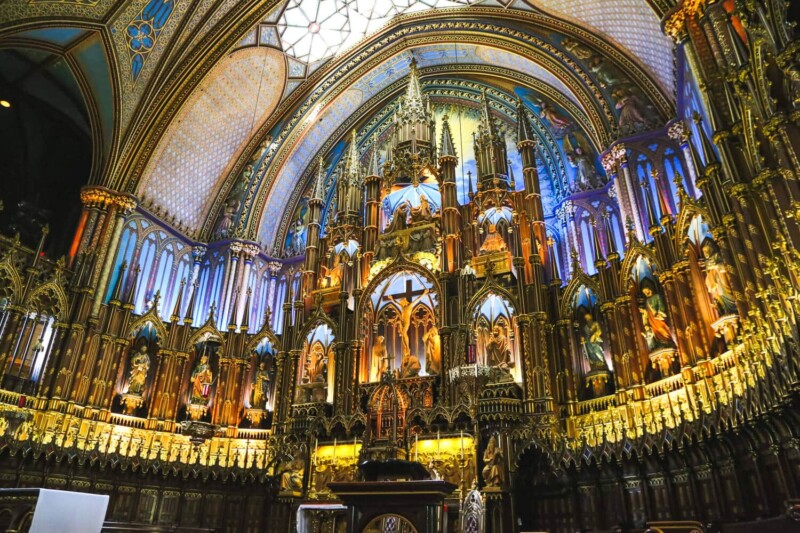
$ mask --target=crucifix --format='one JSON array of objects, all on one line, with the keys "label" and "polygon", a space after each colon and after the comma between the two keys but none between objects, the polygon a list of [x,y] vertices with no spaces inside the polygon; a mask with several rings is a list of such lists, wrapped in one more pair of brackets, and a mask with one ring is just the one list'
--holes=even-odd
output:
[{"label": "crucifix", "polygon": [[[398,305],[400,309],[400,326],[399,331],[401,339],[404,358],[411,355],[409,339],[408,338],[408,331],[410,327],[412,312],[414,308],[430,291],[426,288],[423,290],[413,290],[412,279],[406,279],[405,288],[405,292],[396,295],[403,298],[398,302],[393,295],[385,295],[384,299]],[[413,298],[419,294],[419,298]]]}]

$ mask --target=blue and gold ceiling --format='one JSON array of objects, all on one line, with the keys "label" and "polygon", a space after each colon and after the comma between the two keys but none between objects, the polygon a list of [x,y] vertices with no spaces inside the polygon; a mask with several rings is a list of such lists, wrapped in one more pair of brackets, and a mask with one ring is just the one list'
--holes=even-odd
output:
[{"label": "blue and gold ceiling", "polygon": [[[637,0],[584,0],[496,1],[439,0],[366,2],[361,0],[279,1],[146,0],[115,2],[108,0],[32,0],[0,3],[0,49],[44,49],[60,55],[77,80],[95,142],[95,167],[90,180],[140,196],[143,206],[192,239],[209,241],[225,200],[237,184],[248,192],[236,215],[237,236],[261,242],[267,250],[280,250],[319,155],[334,166],[350,130],[357,129],[359,148],[366,156],[373,133],[383,133],[412,55],[419,61],[426,90],[437,108],[437,120],[446,112],[457,119],[462,135],[470,139],[476,95],[485,87],[498,118],[513,132],[516,97],[522,97],[536,124],[541,143],[541,168],[548,175],[551,204],[572,171],[565,158],[564,138],[596,154],[629,130],[619,121],[626,101],[634,99],[656,126],[674,115],[672,43],[662,33],[659,21],[672,2]],[[460,147],[462,181],[469,168],[469,141]]]}]

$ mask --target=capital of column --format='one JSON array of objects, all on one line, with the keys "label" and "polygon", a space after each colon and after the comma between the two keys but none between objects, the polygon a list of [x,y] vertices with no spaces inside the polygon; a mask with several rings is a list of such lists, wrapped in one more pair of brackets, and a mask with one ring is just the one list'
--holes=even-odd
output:
[{"label": "capital of column", "polygon": [[616,159],[612,151],[608,151],[602,155],[601,162],[604,169],[607,174],[616,174]]},{"label": "capital of column", "polygon": [[283,265],[278,261],[270,261],[266,265],[271,277],[277,277]]},{"label": "capital of column", "polygon": [[207,247],[203,245],[197,245],[192,247],[192,257],[195,262],[199,262],[203,260],[207,251]]},{"label": "capital of column", "polygon": [[664,32],[669,36],[678,44],[687,37],[686,21],[701,13],[706,3],[706,0],[683,0],[677,9],[668,14],[663,23]]},{"label": "capital of column", "polygon": [[611,152],[613,156],[617,163],[624,166],[628,164],[627,155],[627,149],[624,143],[618,143],[612,147]]},{"label": "capital of column", "polygon": [[88,207],[106,208],[114,206],[118,208],[122,214],[126,214],[135,209],[138,204],[138,200],[132,195],[125,193],[121,193],[99,186],[88,186],[81,189],[80,197],[83,204]]},{"label": "capital of column", "polygon": [[689,141],[689,133],[687,128],[682,120],[677,120],[669,126],[668,130],[668,134],[670,138],[678,142],[682,145]]}]

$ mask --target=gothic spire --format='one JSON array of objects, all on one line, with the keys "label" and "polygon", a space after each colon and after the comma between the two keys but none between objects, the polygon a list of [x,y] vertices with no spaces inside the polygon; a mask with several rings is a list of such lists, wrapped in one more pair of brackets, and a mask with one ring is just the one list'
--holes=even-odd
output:
[{"label": "gothic spire", "polygon": [[524,104],[522,99],[518,96],[517,111],[517,117],[518,125],[517,134],[518,138],[517,143],[528,142],[536,142],[536,137]]},{"label": "gothic spire", "polygon": [[479,128],[480,134],[487,133],[496,134],[495,125],[491,117],[488,99],[485,88],[481,88],[481,115]]},{"label": "gothic spire", "polygon": [[612,228],[611,227],[610,216],[607,212],[603,216],[604,226],[609,253],[609,258],[612,254],[616,254],[617,246]]},{"label": "gothic spire", "polygon": [[314,189],[312,199],[324,201],[324,182],[325,176],[324,161],[322,155],[319,158],[318,170]]},{"label": "gothic spire", "polygon": [[452,137],[452,133],[449,125],[448,116],[444,114],[442,121],[442,131],[441,140],[440,157],[457,157],[457,156]]},{"label": "gothic spire", "polygon": [[119,268],[119,273],[113,289],[112,296],[110,301],[120,303],[121,301],[122,287],[124,283],[125,273],[127,266],[127,261],[123,261]]},{"label": "gothic spire", "polygon": [[356,180],[360,173],[359,170],[359,156],[357,146],[357,134],[355,129],[353,129],[351,135],[351,140],[348,153],[345,162],[345,172],[348,178]]},{"label": "gothic spire", "polygon": [[181,280],[180,286],[172,314],[170,318],[171,322],[177,323],[180,319],[180,311],[182,306],[182,302],[184,290],[186,285],[186,277]]},{"label": "gothic spire", "polygon": [[423,102],[421,87],[416,58],[412,57],[410,65],[410,70],[409,79],[404,102],[408,107],[412,108],[416,105],[422,106]]},{"label": "gothic spire", "polygon": [[700,139],[699,138],[703,154],[703,158],[705,161],[705,166],[709,166],[718,162],[714,149],[705,133],[705,131],[702,126],[703,120],[701,116],[697,113],[695,113],[693,118],[698,127]]},{"label": "gothic spire", "polygon": [[382,174],[381,170],[379,149],[378,140],[378,136],[376,132],[372,139],[372,153],[370,169],[370,176],[381,176]]}]

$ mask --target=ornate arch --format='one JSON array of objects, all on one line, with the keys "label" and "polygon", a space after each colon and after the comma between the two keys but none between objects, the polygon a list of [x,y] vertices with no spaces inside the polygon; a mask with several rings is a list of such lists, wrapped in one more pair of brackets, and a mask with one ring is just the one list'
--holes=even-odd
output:
[{"label": "ornate arch", "polygon": [[[384,268],[369,281],[362,294],[359,304],[361,309],[366,309],[371,308],[370,296],[383,281],[394,275],[404,271],[411,271],[421,276],[431,283],[437,295],[442,295],[441,287],[435,275],[422,265],[410,260],[405,255],[400,254],[389,264]],[[441,324],[442,312],[438,310],[436,320]]]},{"label": "ornate arch", "polygon": [[566,317],[571,315],[572,300],[582,286],[585,286],[594,292],[598,299],[598,303],[604,302],[601,291],[596,281],[580,269],[572,278],[564,291],[561,303],[560,316]]},{"label": "ornate arch", "polygon": [[134,336],[139,331],[149,324],[155,329],[158,339],[163,342],[167,340],[167,332],[164,324],[158,315],[157,306],[153,306],[148,312],[135,319],[129,327],[129,338]]},{"label": "ornate arch", "polygon": [[[501,11],[491,8],[471,8],[469,14],[473,20],[430,23],[430,19],[451,15],[445,10],[438,10],[434,13],[422,13],[400,18],[379,35],[356,48],[350,53],[318,70],[277,109],[274,115],[260,130],[243,154],[250,154],[271,131],[278,149],[268,157],[269,164],[259,172],[261,181],[254,203],[250,206],[245,223],[247,235],[256,233],[259,222],[253,214],[253,206],[264,206],[279,168],[287,159],[287,146],[293,145],[298,133],[295,128],[307,114],[319,104],[326,104],[379,62],[408,48],[425,44],[457,41],[469,38],[469,42],[476,43],[476,31],[491,46],[520,53],[529,59],[536,54],[536,58],[568,80],[582,96],[585,108],[597,110],[605,104],[606,110],[597,116],[606,116],[606,124],[616,124],[615,115],[610,109],[607,98],[581,66],[566,53],[530,34],[502,26],[494,17]],[[588,43],[616,66],[630,73],[664,117],[673,112],[673,106],[663,93],[634,62],[600,39],[576,26],[539,13],[502,11],[504,22],[513,20],[530,24],[535,28],[554,30],[584,43]],[[248,157],[243,155],[236,164],[231,175],[238,175]],[[220,201],[219,197],[211,211],[212,215],[218,212]],[[387,45],[392,39],[400,44],[393,46]],[[291,118],[289,114],[295,106],[299,106]],[[275,128],[279,123],[286,125],[279,131]],[[203,231],[208,230],[209,221]],[[609,132],[610,126],[603,126]]]},{"label": "ornate arch", "polygon": [[662,271],[662,268],[653,251],[634,238],[628,240],[631,244],[625,254],[625,257],[622,263],[620,273],[620,287],[628,287],[627,281],[635,261],[641,256],[646,257],[653,266],[655,271]]},{"label": "ornate arch", "polygon": [[500,296],[508,301],[513,307],[515,311],[519,312],[519,307],[517,299],[505,288],[496,282],[493,277],[486,279],[481,288],[477,290],[465,307],[463,311],[467,317],[476,309],[491,295],[495,295]]},{"label": "ornate arch", "polygon": [[66,296],[61,286],[53,280],[37,287],[28,295],[25,301],[25,306],[40,313],[45,313],[55,317],[60,321],[65,321],[69,310]]},{"label": "ornate arch", "polygon": [[22,293],[22,283],[18,272],[12,261],[10,259],[10,255],[7,255],[0,263],[0,295],[2,295],[7,289],[10,294],[9,303],[18,303]]}]

